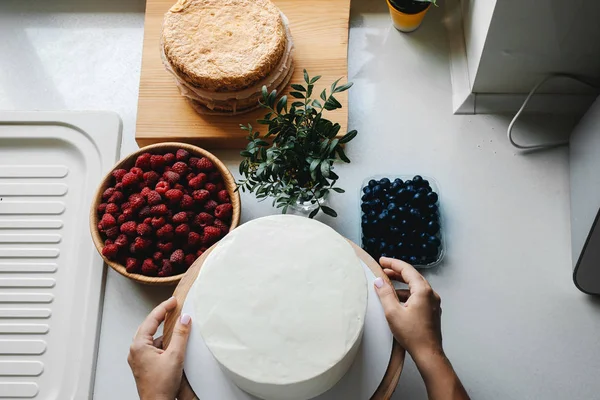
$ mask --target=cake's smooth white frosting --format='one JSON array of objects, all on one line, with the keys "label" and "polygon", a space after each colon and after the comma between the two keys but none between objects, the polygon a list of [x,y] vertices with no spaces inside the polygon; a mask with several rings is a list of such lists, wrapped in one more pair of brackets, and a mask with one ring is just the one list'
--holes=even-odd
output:
[{"label": "cake's smooth white frosting", "polygon": [[364,271],[353,249],[344,238],[322,223],[302,217],[280,215],[257,219],[240,226],[221,240],[205,261],[201,269],[192,294],[195,308],[194,326],[199,329],[206,344],[226,374],[242,389],[263,399],[302,400],[317,396],[335,385],[351,365],[361,341],[367,304],[367,289]]}]

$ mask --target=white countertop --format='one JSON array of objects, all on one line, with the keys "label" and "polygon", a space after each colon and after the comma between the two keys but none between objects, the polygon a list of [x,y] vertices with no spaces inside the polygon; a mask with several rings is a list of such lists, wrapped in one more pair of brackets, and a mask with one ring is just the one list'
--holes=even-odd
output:
[{"label": "white countertop", "polygon": [[[568,156],[565,148],[532,155],[517,154],[505,140],[507,116],[452,116],[447,40],[443,22],[443,7],[433,8],[419,31],[407,36],[392,29],[384,1],[353,1],[349,55],[349,78],[356,84],[350,91],[350,127],[359,130],[360,134],[347,148],[353,164],[337,167],[341,185],[348,193],[334,196],[332,205],[342,217],[322,220],[358,243],[358,188],[367,175],[418,173],[435,177],[441,186],[447,248],[445,262],[425,275],[443,298],[444,347],[473,399],[592,399],[600,394],[600,301],[578,292],[571,280],[569,217]],[[0,2],[0,109],[88,110],[105,109],[117,111],[123,119],[123,154],[136,149],[134,135],[143,30],[144,0],[116,0],[92,1],[62,0],[41,2],[16,0]],[[141,320],[155,304],[169,296],[173,288],[155,288],[138,285],[108,270],[94,397],[99,400],[136,398],[135,385],[125,359],[131,339]],[[394,399],[426,399],[424,387],[413,364],[408,360]],[[249,195],[243,197],[243,221],[273,213],[269,203],[258,203]],[[569,126],[566,119],[544,118],[545,134]],[[235,152],[216,152],[234,172],[239,160]],[[524,134],[535,138],[540,131],[533,125],[524,125]]]}]

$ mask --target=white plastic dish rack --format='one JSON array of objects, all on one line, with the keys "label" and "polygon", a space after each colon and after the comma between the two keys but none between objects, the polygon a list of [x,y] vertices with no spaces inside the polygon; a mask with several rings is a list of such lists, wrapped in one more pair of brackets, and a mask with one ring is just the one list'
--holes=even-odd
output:
[{"label": "white plastic dish rack", "polygon": [[121,120],[115,112],[0,112],[0,399],[18,399],[29,398],[49,400],[91,399],[101,313],[104,273],[104,266],[92,243],[88,226],[88,212],[96,186],[117,159],[121,139]]}]

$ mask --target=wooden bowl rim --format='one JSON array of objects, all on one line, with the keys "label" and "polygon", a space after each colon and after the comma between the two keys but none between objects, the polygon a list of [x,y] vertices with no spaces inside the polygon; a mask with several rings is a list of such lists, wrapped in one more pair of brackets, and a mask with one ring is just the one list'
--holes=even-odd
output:
[{"label": "wooden bowl rim", "polygon": [[[164,142],[143,147],[118,161],[102,179],[94,195],[89,216],[90,231],[95,247],[105,263],[121,275],[144,284],[153,285],[173,285],[178,283],[185,274],[183,273],[168,277],[151,277],[140,274],[134,274],[128,273],[122,264],[107,259],[102,253],[104,242],[97,227],[99,220],[97,213],[97,207],[102,201],[101,197],[112,177],[112,172],[117,169],[122,168],[126,165],[131,164],[127,169],[131,168],[137,157],[143,153],[155,151],[155,154],[160,154],[179,149],[184,149],[193,154],[209,158],[213,163],[222,176],[231,200],[233,208],[233,214],[230,225],[230,230],[236,228],[239,224],[241,213],[241,201],[239,191],[236,191],[236,185],[234,177],[224,163],[213,154],[206,150],[197,146],[185,143],[173,142]],[[157,152],[157,150],[162,151],[162,153]]]}]

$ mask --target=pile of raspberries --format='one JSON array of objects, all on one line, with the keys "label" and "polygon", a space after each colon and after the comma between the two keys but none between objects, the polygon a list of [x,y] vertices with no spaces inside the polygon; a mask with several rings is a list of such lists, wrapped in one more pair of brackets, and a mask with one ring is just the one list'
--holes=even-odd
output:
[{"label": "pile of raspberries", "polygon": [[113,171],[111,184],[102,194],[102,202],[97,209],[99,221],[98,228],[104,240],[103,255],[110,260],[118,262],[126,267],[127,272],[152,276],[167,277],[185,272],[205,250],[229,232],[233,209],[221,175],[209,159],[193,157],[183,148],[174,153],[158,154],[143,153],[135,160],[135,166],[130,169],[117,169]]}]

